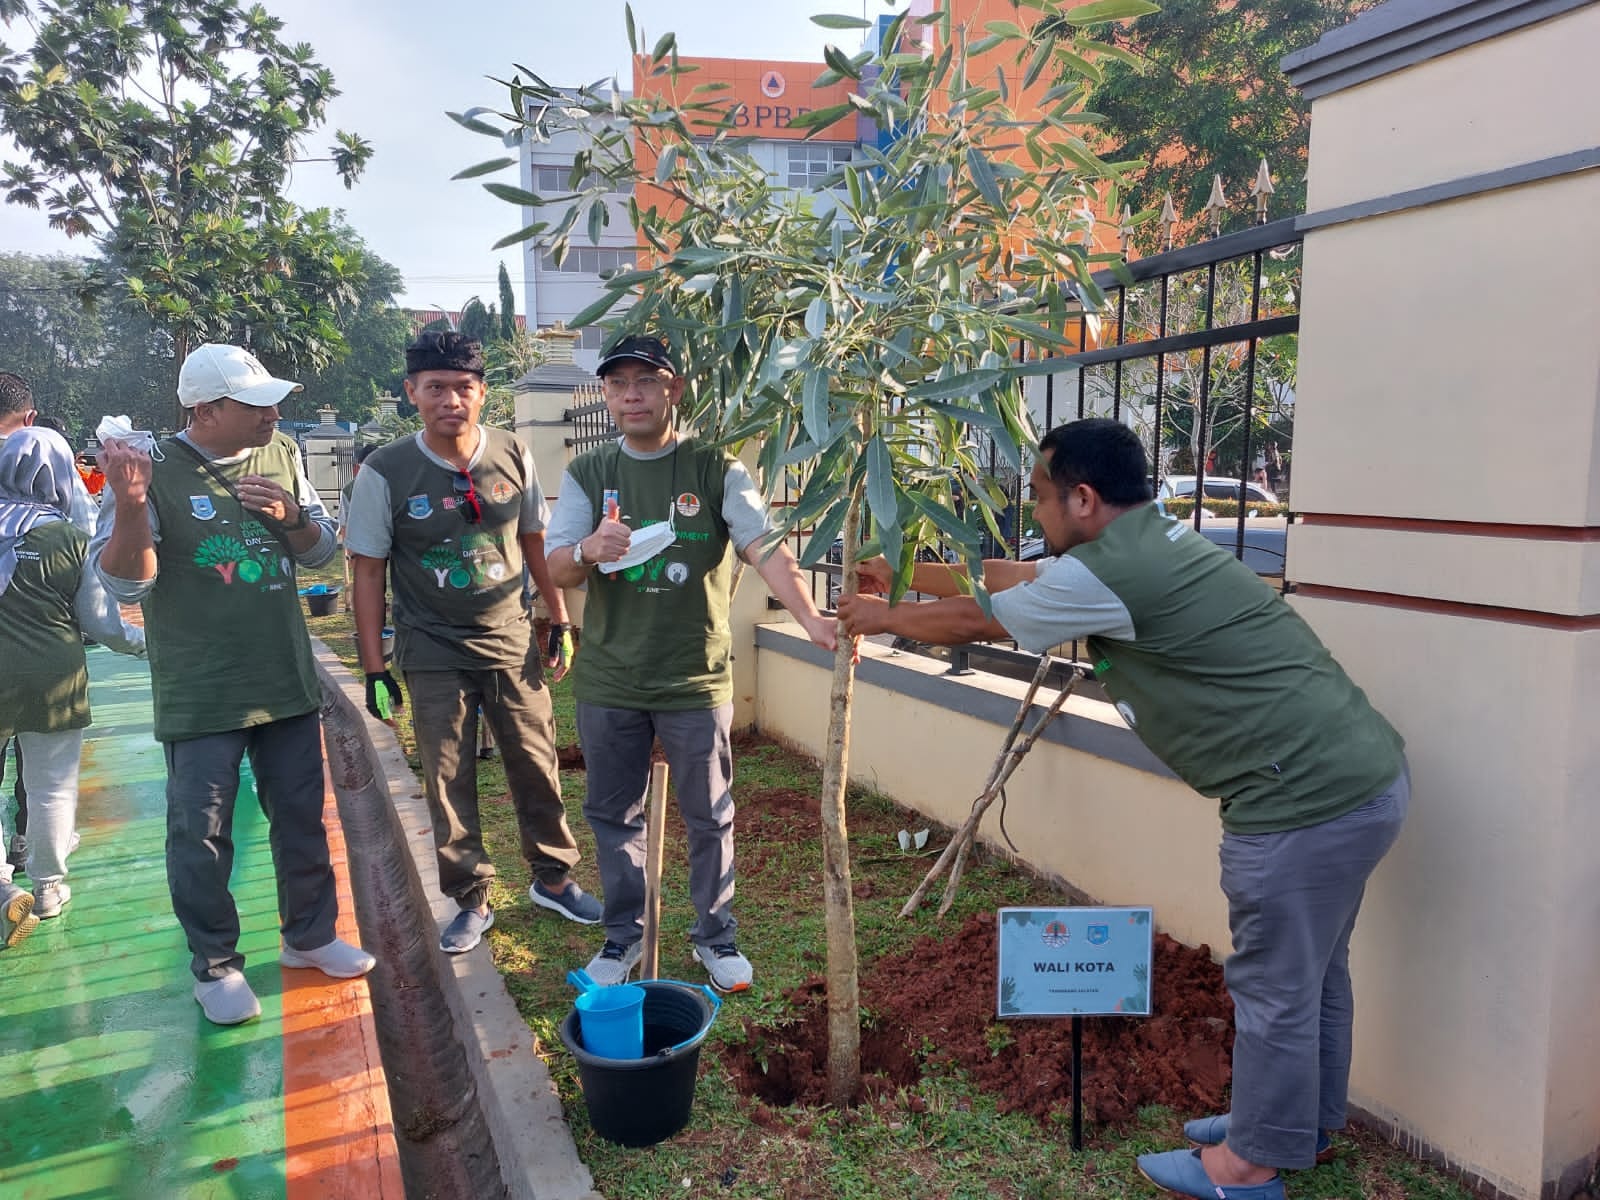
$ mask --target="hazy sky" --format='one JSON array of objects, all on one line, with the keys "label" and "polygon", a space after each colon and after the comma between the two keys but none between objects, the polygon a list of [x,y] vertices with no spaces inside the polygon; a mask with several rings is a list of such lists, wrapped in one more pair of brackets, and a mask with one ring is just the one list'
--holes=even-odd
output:
[{"label": "hazy sky", "polygon": [[[520,210],[483,192],[480,180],[450,181],[457,170],[504,153],[497,141],[461,129],[443,114],[476,106],[507,107],[508,93],[486,77],[508,78],[519,62],[555,84],[580,84],[618,75],[627,87],[630,76],[623,0],[457,0],[261,0],[285,25],[284,40],[311,42],[318,58],[332,70],[342,94],[329,107],[329,122],[309,142],[308,153],[325,154],[335,128],[354,130],[373,142],[375,154],[357,187],[346,192],[326,163],[299,166],[290,195],[305,207],[342,207],[366,242],[407,277],[403,305],[458,307],[473,294],[494,301],[497,264],[505,260],[522,310],[520,248],[491,251],[492,243],[521,226]],[[827,31],[809,20],[814,13],[839,12],[872,17],[890,10],[879,0],[633,0],[634,17],[652,43],[664,32],[675,31],[681,54],[818,62],[827,41],[855,49],[860,43],[854,31]],[[40,213],[0,203],[0,251],[85,253],[88,246],[50,231]],[[4,35],[10,46],[32,45],[22,28]],[[516,183],[514,170],[492,177]]]}]

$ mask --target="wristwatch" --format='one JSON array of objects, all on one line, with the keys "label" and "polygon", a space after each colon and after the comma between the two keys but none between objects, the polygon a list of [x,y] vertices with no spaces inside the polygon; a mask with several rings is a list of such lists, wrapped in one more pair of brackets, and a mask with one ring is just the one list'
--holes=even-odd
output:
[{"label": "wristwatch", "polygon": [[581,540],[573,544],[572,551],[572,558],[574,565],[581,566],[585,565]]},{"label": "wristwatch", "polygon": [[297,505],[299,512],[297,520],[293,523],[284,525],[284,529],[289,532],[304,530],[310,523],[309,513],[304,505]]}]

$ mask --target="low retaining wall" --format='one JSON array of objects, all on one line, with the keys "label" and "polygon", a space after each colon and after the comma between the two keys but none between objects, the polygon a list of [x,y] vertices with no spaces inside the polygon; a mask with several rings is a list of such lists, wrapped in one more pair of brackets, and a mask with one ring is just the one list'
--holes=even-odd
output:
[{"label": "low retaining wall", "polygon": [[[325,644],[313,641],[324,698],[324,735],[332,780],[347,827],[347,846],[363,939],[381,958],[373,980],[374,1012],[390,1088],[423,1092],[429,1071],[436,1084],[454,1079],[451,1091],[433,1095],[431,1107],[395,1103],[396,1125],[404,1162],[447,1191],[430,1189],[428,1195],[476,1197],[486,1194],[473,1178],[473,1156],[495,1158],[505,1194],[517,1200],[602,1200],[577,1153],[534,1035],[517,1011],[485,946],[465,955],[446,955],[437,949],[437,930],[458,911],[453,901],[439,894],[430,818],[421,788],[391,730],[365,712],[363,688]],[[404,1041],[410,1027],[442,1025],[447,1042],[431,1055]],[[418,1114],[405,1129],[403,1111]],[[423,1127],[431,1112],[438,1127]]]}]

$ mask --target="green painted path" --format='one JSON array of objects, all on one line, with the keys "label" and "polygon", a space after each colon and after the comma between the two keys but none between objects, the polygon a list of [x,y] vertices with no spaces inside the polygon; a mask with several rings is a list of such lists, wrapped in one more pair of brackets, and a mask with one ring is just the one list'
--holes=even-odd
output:
[{"label": "green painted path", "polygon": [[[9,1106],[0,1128],[0,1197],[11,1200],[101,1197],[290,1200],[306,1196],[400,1196],[364,982],[328,982],[319,973],[279,968],[276,894],[266,826],[247,767],[236,810],[233,891],[240,911],[247,978],[263,1004],[262,1019],[230,1030],[209,1024],[193,998],[187,947],[169,905],[164,866],[165,771],[161,747],[152,740],[149,680],[146,664],[95,646],[89,653],[94,724],[86,736],[77,825],[83,841],[68,863],[73,896],[61,918],[45,921],[27,942],[0,953],[0,1073]],[[354,1129],[339,1103],[328,1106],[328,1092],[359,1096]],[[332,1080],[301,1070],[307,1057],[339,1063]],[[342,889],[341,935],[353,932],[347,884]],[[354,1039],[354,1055],[330,1053],[327,1037]],[[320,1041],[308,1056],[289,1043],[304,1035]],[[330,804],[330,832],[342,874],[343,854]],[[360,1176],[341,1181],[340,1162]]]}]

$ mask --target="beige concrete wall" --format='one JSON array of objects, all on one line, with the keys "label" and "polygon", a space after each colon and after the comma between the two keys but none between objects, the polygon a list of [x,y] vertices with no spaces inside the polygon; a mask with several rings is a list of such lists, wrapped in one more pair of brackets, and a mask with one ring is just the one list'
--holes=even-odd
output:
[{"label": "beige concrete wall", "polygon": [[[1600,172],[1592,171],[1544,183],[1329,228],[1307,237],[1294,452],[1294,500],[1299,511],[1409,516],[1431,519],[1583,526],[1600,523],[1600,486],[1590,478],[1600,433],[1595,414],[1600,390],[1600,338],[1595,337],[1600,288]],[[1393,181],[1378,179],[1372,195],[1386,195]],[[1600,114],[1590,135],[1600,140]]]},{"label": "beige concrete wall", "polygon": [[[1041,740],[1009,782],[1006,827],[1033,870],[1062,880],[1104,904],[1153,904],[1158,927],[1187,944],[1209,944],[1220,955],[1229,949],[1225,902],[1218,887],[1217,847],[1221,837],[1216,806],[1175,781]],[[1006,728],[961,713],[960,692],[989,689],[1020,703],[1025,685],[991,676],[948,678],[950,702],[934,706],[857,680],[851,729],[850,778],[947,827],[964,822],[1001,747]],[[780,653],[761,652],[757,720],[761,729],[820,757],[825,744],[830,682],[828,671]],[[915,654],[892,655],[885,647],[864,644],[863,659],[890,662],[899,670],[929,678],[942,677],[946,664]],[[1069,700],[1069,719],[1122,725],[1119,717],[1104,702]],[[987,842],[1002,847],[998,809],[991,809],[979,831]],[[780,630],[800,640],[797,627]]]},{"label": "beige concrete wall", "polygon": [[[1407,738],[1416,791],[1406,831],[1369,894],[1353,962],[1359,983],[1354,1098],[1397,1128],[1513,1197],[1574,1188],[1600,1144],[1600,1088],[1593,1069],[1600,1040],[1600,855],[1600,756],[1594,715],[1600,696],[1600,358],[1600,173],[1592,170],[1313,230],[1307,237],[1295,441],[1295,506],[1309,518],[1289,538],[1288,576],[1307,588],[1294,602]],[[1589,149],[1600,136],[1600,5],[1591,5],[1315,100],[1307,207],[1317,212]]]},{"label": "beige concrete wall", "polygon": [[[1595,70],[1596,47],[1600,45],[1600,7],[1592,4],[1539,24],[1454,52],[1315,101],[1311,131],[1307,210],[1312,212],[1560,154],[1594,145],[1600,125],[1600,77]],[[1517,243],[1523,230],[1499,229],[1495,235],[1507,243]],[[1580,231],[1551,224],[1549,235],[1562,238]],[[1515,303],[1508,294],[1497,302]]]}]

